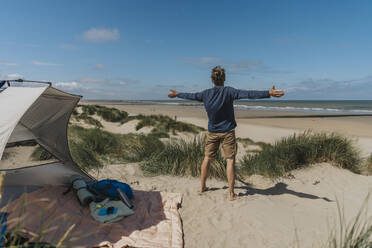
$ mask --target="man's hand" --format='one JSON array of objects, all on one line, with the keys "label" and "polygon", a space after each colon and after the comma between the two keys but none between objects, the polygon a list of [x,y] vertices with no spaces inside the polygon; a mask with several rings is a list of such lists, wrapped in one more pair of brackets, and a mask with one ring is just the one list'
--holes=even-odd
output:
[{"label": "man's hand", "polygon": [[270,96],[277,97],[282,97],[284,95],[284,91],[282,90],[276,90],[274,85],[273,85],[271,90],[269,90],[269,92]]},{"label": "man's hand", "polygon": [[170,89],[170,93],[168,95],[169,98],[174,98],[178,96],[178,92],[176,90]]}]

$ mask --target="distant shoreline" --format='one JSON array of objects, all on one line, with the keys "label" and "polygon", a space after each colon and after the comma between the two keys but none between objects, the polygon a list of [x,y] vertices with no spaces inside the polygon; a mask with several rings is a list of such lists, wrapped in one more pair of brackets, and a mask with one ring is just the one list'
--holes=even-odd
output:
[{"label": "distant shoreline", "polygon": [[[360,116],[372,116],[372,100],[349,100],[343,101],[339,100],[331,101],[330,100],[324,101],[307,101],[303,100],[299,101],[291,100],[244,100],[234,101],[235,111],[250,111],[251,113],[259,113],[256,111],[260,111],[268,113],[271,112],[275,114],[268,114],[268,116],[275,116],[279,115],[283,118],[291,118],[294,116],[305,116],[302,118],[327,117],[337,117]],[[140,100],[126,101],[122,100],[112,101],[95,101],[91,100],[87,101],[84,100],[83,103],[109,105],[126,105],[124,106],[133,105],[151,106],[158,105],[178,106],[195,107],[203,107],[202,102],[179,100]],[[259,116],[263,116],[260,113]]]}]

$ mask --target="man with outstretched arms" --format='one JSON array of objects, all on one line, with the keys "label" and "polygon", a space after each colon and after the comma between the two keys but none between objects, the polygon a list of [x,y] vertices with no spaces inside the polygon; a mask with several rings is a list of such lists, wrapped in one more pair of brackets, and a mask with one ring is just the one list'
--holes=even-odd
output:
[{"label": "man with outstretched arms", "polygon": [[271,90],[264,91],[244,90],[236,89],[228,86],[224,86],[225,80],[225,70],[219,66],[212,68],[211,77],[214,87],[197,93],[180,93],[175,90],[170,90],[168,97],[172,98],[177,97],[190,100],[196,100],[204,103],[204,106],[208,116],[208,131],[205,144],[205,156],[201,168],[201,192],[207,191],[206,181],[210,164],[215,156],[221,144],[223,155],[226,160],[227,164],[226,170],[229,187],[229,196],[230,200],[234,200],[236,196],[234,192],[235,176],[235,158],[237,151],[237,145],[235,135],[235,128],[237,125],[235,120],[233,102],[239,99],[254,99],[276,97],[280,97],[284,95],[284,91],[278,90],[273,86]]}]

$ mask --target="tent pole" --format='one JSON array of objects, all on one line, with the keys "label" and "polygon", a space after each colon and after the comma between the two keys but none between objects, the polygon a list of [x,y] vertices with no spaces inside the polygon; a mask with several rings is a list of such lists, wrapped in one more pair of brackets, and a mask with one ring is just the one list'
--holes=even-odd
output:
[{"label": "tent pole", "polygon": [[20,79],[16,79],[12,80],[0,80],[1,83],[5,82],[9,85],[7,86],[10,86],[10,82],[18,82],[22,83],[26,82],[27,83],[32,83],[47,84],[50,86],[52,86],[52,82],[39,81],[35,81]]}]

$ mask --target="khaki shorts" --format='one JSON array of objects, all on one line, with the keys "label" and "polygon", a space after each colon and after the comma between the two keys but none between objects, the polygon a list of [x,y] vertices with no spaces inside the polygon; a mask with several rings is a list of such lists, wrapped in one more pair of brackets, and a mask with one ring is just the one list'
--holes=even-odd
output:
[{"label": "khaki shorts", "polygon": [[235,130],[233,130],[228,132],[222,133],[212,133],[208,132],[206,137],[205,148],[205,156],[207,156],[211,158],[215,157],[220,146],[221,144],[222,148],[222,154],[225,159],[230,159],[235,158],[237,151],[237,145],[235,135]]}]

